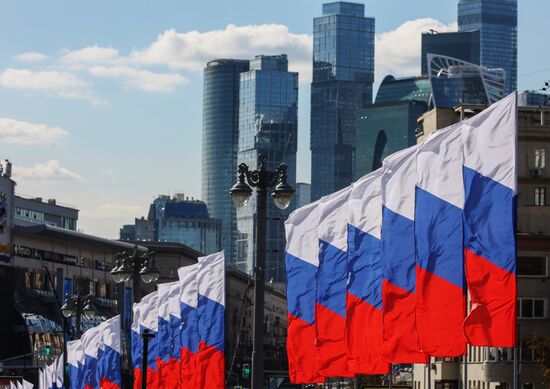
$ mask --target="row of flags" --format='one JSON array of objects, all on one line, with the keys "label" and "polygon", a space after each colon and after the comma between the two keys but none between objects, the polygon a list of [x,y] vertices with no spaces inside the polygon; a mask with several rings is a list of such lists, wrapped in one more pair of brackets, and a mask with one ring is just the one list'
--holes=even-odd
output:
[{"label": "row of flags", "polygon": [[[143,334],[145,330],[154,335],[148,344],[147,373],[147,387],[151,389],[164,388],[225,388],[224,325],[225,303],[225,265],[223,251],[197,259],[199,264],[178,268],[179,281],[158,285],[158,290],[149,294],[133,306],[133,319],[131,331],[131,354],[134,371],[134,388],[140,388],[142,379]],[[118,315],[83,333],[81,338],[67,343],[67,357],[71,389],[122,389],[121,348],[121,319]],[[39,389],[61,389],[63,381],[63,366],[61,357],[51,366],[46,367],[40,377]]]},{"label": "row of flags", "polygon": [[24,379],[21,379],[21,382],[17,381],[16,382],[10,381],[10,384],[9,389],[33,389],[34,385]]},{"label": "row of flags", "polygon": [[[392,363],[427,363],[430,357],[455,357],[465,355],[467,344],[478,346],[515,347],[516,341],[516,244],[515,240],[516,196],[517,105],[515,93],[469,119],[431,134],[424,142],[386,157],[380,169],[365,176],[350,186],[294,211],[285,223],[287,241],[285,261],[287,274],[289,375],[292,383],[319,383],[330,377],[352,377],[358,374],[389,374]],[[470,298],[469,310],[465,307],[468,291]]]},{"label": "row of flags", "polygon": [[134,389],[140,389],[143,374],[142,368],[143,340],[141,336],[144,330],[155,335],[148,343],[147,374],[147,387],[151,389],[164,388],[212,388],[225,388],[224,326],[225,298],[225,267],[223,251],[197,259],[199,263],[178,269],[179,281],[158,285],[158,290],[144,297],[141,302],[133,305],[133,319],[131,335],[132,357],[134,372]]},{"label": "row of flags", "polygon": [[121,320],[119,314],[84,332],[81,338],[67,343],[67,360],[71,389],[94,389],[98,388],[105,389],[122,389],[121,359]]},{"label": "row of flags", "polygon": [[[38,373],[38,389],[65,389],[64,383],[63,368],[63,354],[62,354],[57,358],[49,365],[47,365],[40,369]],[[25,386],[26,381],[23,380],[23,389],[32,388],[32,384]],[[15,388],[19,389],[19,387]]]}]

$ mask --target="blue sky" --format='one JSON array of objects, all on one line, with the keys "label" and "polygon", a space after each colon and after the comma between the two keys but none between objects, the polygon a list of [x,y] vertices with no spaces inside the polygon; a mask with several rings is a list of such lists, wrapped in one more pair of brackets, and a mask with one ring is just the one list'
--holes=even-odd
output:
[{"label": "blue sky", "polygon": [[[212,1],[106,1],[80,2],[59,0],[54,2],[4,0],[0,7],[0,158],[13,160],[18,194],[51,198],[81,208],[79,227],[86,232],[116,238],[120,225],[146,213],[148,205],[157,194],[181,192],[200,198],[202,87],[202,68],[206,61],[217,56],[249,58],[256,54],[288,53],[291,69],[300,72],[298,179],[309,182],[309,90],[312,18],[321,14],[322,1],[304,0],[254,1],[250,0]],[[456,27],[456,0],[427,1],[372,0],[365,2],[367,16],[376,17],[376,80],[390,72],[401,77],[419,73],[419,51],[420,33],[431,28],[446,32]],[[539,31],[547,22],[550,6],[548,0],[519,0],[519,89],[539,89],[550,76],[550,54]]]}]

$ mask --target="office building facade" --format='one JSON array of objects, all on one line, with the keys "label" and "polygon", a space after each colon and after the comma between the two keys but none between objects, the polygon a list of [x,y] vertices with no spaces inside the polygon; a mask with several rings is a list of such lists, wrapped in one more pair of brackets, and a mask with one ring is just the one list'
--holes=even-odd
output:
[{"label": "office building facade", "polygon": [[[258,154],[267,155],[267,169],[274,170],[280,163],[287,163],[288,183],[294,187],[296,180],[297,121],[298,73],[288,72],[288,61],[285,54],[271,56],[258,56],[250,62],[250,70],[241,74],[240,85],[239,134],[239,145],[238,162],[247,164],[252,171],[258,168]],[[284,253],[285,245],[284,220],[292,208],[282,211],[275,207],[269,197],[268,202],[266,280],[275,283],[284,283]],[[256,195],[253,194],[248,204],[237,210],[237,269],[252,275],[255,258]]]},{"label": "office building facade", "polygon": [[482,104],[489,105],[499,100],[504,97],[505,83],[505,72],[502,68],[491,69],[454,58],[440,55],[428,54],[428,73],[432,91],[432,99],[434,107],[445,108],[452,108],[463,103],[468,104]]},{"label": "office building facade", "polygon": [[295,209],[299,208],[311,203],[311,184],[307,183],[296,183],[294,197]]},{"label": "office building facade", "polygon": [[311,197],[313,201],[351,184],[354,174],[355,137],[357,112],[362,107],[372,103],[372,86],[374,78],[374,45],[375,23],[374,19],[365,17],[364,5],[345,2],[323,3],[323,15],[314,19],[313,28],[313,77],[311,87],[311,106],[310,147],[312,156]]},{"label": "office building facade", "polygon": [[181,193],[177,193],[173,196],[165,195],[159,195],[150,206],[147,218],[135,218],[135,225],[124,225],[120,230],[120,240],[125,241],[176,243],[187,246],[203,254],[210,254],[221,250],[221,220],[210,218],[207,206],[204,202],[186,197]]},{"label": "office building facade", "polygon": [[427,54],[434,54],[452,57],[471,63],[478,65],[480,64],[480,30],[472,30],[474,31],[440,33],[433,31],[422,34],[421,49],[421,75],[428,75]]},{"label": "office building facade", "polygon": [[227,261],[234,261],[236,254],[234,243],[236,239],[236,212],[228,191],[234,183],[236,178],[238,143],[239,105],[239,93],[240,73],[249,70],[249,60],[221,59],[209,61],[204,70],[203,111],[202,158],[202,179],[201,188],[203,201],[207,204],[211,217],[222,221],[221,242]]},{"label": "office building facade", "polygon": [[383,159],[393,153],[416,144],[416,135],[417,119],[427,110],[431,100],[431,90],[430,83],[427,77],[420,77],[398,78],[389,75],[384,78],[379,88],[374,104],[359,110],[357,118],[355,165],[356,179],[381,167]]},{"label": "office building facade", "polygon": [[458,0],[458,27],[460,32],[480,30],[480,65],[489,68],[502,68],[506,73],[505,95],[517,89],[517,65],[518,9],[517,0]]}]

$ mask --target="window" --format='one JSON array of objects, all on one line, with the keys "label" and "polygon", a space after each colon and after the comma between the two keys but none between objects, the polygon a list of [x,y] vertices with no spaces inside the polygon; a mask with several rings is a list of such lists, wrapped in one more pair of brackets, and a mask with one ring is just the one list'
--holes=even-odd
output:
[{"label": "window", "polygon": [[486,347],[486,361],[494,362],[511,361],[513,360],[513,349],[509,348]]},{"label": "window", "polygon": [[520,276],[530,276],[534,277],[538,276],[545,277],[547,276],[547,257],[543,256],[527,256],[523,257],[518,257],[517,266],[517,274]]},{"label": "window", "polygon": [[517,306],[518,318],[529,319],[544,319],[546,316],[546,299],[542,298],[519,298]]},{"label": "window", "polygon": [[537,206],[545,206],[546,204],[546,188],[544,187],[536,187],[535,190],[535,194],[534,205]]},{"label": "window", "polygon": [[545,167],[545,149],[543,148],[541,149],[535,149],[535,168],[542,169],[546,168]]}]

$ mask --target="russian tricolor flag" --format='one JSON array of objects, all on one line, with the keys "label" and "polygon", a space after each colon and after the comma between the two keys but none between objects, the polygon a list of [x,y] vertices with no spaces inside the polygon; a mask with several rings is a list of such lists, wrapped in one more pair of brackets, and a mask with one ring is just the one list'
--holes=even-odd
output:
[{"label": "russian tricolor flag", "polygon": [[324,382],[324,378],[317,372],[315,365],[316,348],[315,343],[316,334],[315,328],[316,275],[319,264],[319,245],[317,229],[319,218],[318,201],[293,211],[285,222],[286,238],[286,250],[285,257],[287,289],[288,316],[287,349],[289,368],[289,376],[291,383],[319,383]]},{"label": "russian tricolor flag", "polygon": [[317,349],[316,362],[317,370],[323,377],[353,377],[348,368],[346,337],[346,304],[348,269],[347,236],[348,199],[352,188],[347,187],[331,195],[323,197],[319,203],[319,223],[318,227],[319,249],[319,267],[317,271],[316,321]]},{"label": "russian tricolor flag", "polygon": [[180,281],[158,285],[158,312],[159,316],[158,323],[158,336],[160,341],[158,343],[157,367],[159,376],[158,383],[159,387],[164,387],[175,388],[179,387],[180,375],[179,369],[180,351],[180,327],[181,323],[180,302]]},{"label": "russian tricolor flag", "polygon": [[462,134],[464,147],[464,183],[465,191],[464,214],[464,246],[466,261],[466,278],[471,300],[470,305],[471,310],[464,323],[464,331],[469,344],[476,346],[516,347],[516,241],[515,230],[516,220],[517,134],[517,94],[513,93],[465,122]]},{"label": "russian tricolor flag", "polygon": [[382,267],[380,253],[382,213],[381,180],[381,170],[379,169],[365,176],[353,185],[348,204],[348,260],[349,276],[346,312],[347,322],[347,336],[348,368],[352,374],[390,374],[390,364],[383,360],[382,355]]},{"label": "russian tricolor flag", "polygon": [[119,389],[122,387],[121,364],[121,325],[120,314],[103,322],[99,327],[101,334],[100,350],[97,363],[99,385],[101,389]]},{"label": "russian tricolor flag", "polygon": [[424,143],[418,146],[417,153],[416,175],[417,179],[415,221],[415,233],[417,258],[416,279],[416,322],[420,347],[425,352],[438,357],[454,357],[464,355],[466,351],[466,342],[463,332],[463,323],[465,316],[465,293],[463,243],[463,226],[462,217],[464,205],[464,189],[462,177],[463,160],[461,132],[463,126],[459,124],[436,132]]},{"label": "russian tricolor flag", "polygon": [[213,389],[225,387],[225,368],[224,345],[225,336],[224,327],[225,297],[225,265],[223,252],[219,252],[198,259],[198,304],[197,308],[198,320],[199,348],[197,355],[197,387]]},{"label": "russian tricolor flag", "polygon": [[99,350],[102,341],[101,334],[101,329],[99,326],[88,329],[81,337],[84,356],[84,365],[82,371],[81,388],[88,389],[88,388],[95,389],[99,387],[99,380],[97,366]]},{"label": "russian tricolor flag", "polygon": [[147,375],[147,386],[153,389],[157,389],[158,376],[156,366],[156,358],[158,354],[158,347],[159,339],[157,335],[158,325],[158,292],[155,291],[142,298],[140,303],[134,304],[133,309],[134,314],[131,331],[131,341],[132,359],[134,370],[134,388],[137,389],[141,388],[143,340],[141,334],[145,328],[156,336],[149,340],[148,346]]},{"label": "russian tricolor flag", "polygon": [[388,362],[397,363],[427,363],[429,356],[421,352],[418,342],[415,314],[416,300],[416,257],[414,230],[416,173],[416,153],[417,145],[388,156],[383,162],[382,187],[383,210],[381,251],[383,279],[382,293],[383,297],[383,356]]},{"label": "russian tricolor flag", "polygon": [[198,265],[196,264],[177,269],[180,282],[180,297],[179,295],[181,324],[180,325],[180,382],[182,387],[187,388],[196,388],[196,376],[198,372],[196,364],[196,357],[199,347],[199,341],[197,311],[198,299],[198,290],[197,281]]}]

